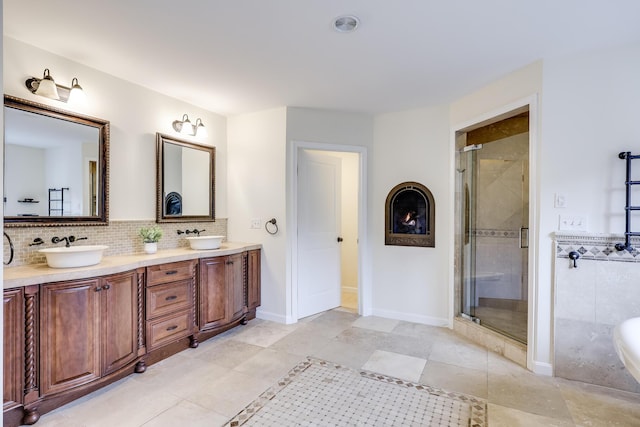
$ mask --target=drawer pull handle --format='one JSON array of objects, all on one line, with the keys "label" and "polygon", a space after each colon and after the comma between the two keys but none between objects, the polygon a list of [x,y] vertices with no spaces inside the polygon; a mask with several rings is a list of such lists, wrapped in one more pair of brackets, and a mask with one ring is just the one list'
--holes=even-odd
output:
[{"label": "drawer pull handle", "polygon": [[166,271],[165,274],[168,275],[174,275],[178,273],[178,271],[176,270],[172,270],[170,271]]},{"label": "drawer pull handle", "polygon": [[169,296],[164,299],[167,301],[169,301],[177,299],[177,296],[173,295],[174,296]]},{"label": "drawer pull handle", "polygon": [[172,326],[171,326],[167,328],[166,327],[166,331],[171,331],[176,329],[179,327],[176,325]]},{"label": "drawer pull handle", "polygon": [[102,289],[102,287],[97,287],[96,289],[95,287],[95,292],[100,292]]}]

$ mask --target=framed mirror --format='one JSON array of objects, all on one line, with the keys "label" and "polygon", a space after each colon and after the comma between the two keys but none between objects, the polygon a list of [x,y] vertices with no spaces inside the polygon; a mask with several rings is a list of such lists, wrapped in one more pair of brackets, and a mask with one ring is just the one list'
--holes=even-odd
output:
[{"label": "framed mirror", "polygon": [[157,151],[157,222],[196,222],[215,221],[215,148],[177,139],[158,132],[156,137]]},{"label": "framed mirror", "polygon": [[108,189],[109,121],[86,116],[11,96],[4,95],[4,219],[5,227],[91,225],[108,225]]}]

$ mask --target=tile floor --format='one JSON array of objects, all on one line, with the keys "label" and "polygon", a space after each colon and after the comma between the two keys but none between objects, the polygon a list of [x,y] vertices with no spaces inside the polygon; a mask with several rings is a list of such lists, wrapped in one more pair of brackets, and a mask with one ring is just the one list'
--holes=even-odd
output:
[{"label": "tile floor", "polygon": [[360,317],[345,309],[337,309],[304,319],[295,325],[284,325],[256,319],[203,343],[196,349],[189,349],[148,368],[146,373],[133,375],[43,416],[36,425],[40,427],[119,426],[220,426],[274,383],[308,355],[356,368],[364,368],[389,375],[487,399],[490,426],[640,426],[640,395],[560,379],[537,376],[515,364],[472,343],[447,329],[375,317]]}]

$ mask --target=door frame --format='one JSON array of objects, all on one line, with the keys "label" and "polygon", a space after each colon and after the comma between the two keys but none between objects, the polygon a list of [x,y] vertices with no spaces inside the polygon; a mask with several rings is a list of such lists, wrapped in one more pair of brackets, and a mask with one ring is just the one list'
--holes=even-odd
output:
[{"label": "door frame", "polygon": [[[539,220],[538,208],[540,195],[538,185],[538,153],[539,149],[538,138],[539,117],[538,96],[534,94],[495,109],[465,122],[456,124],[451,127],[450,149],[450,194],[452,194],[450,205],[451,212],[455,212],[455,170],[456,134],[474,126],[502,116],[506,116],[511,112],[520,108],[528,107],[529,115],[529,232],[528,275],[527,361],[527,368],[539,374],[549,375],[549,367],[541,366],[535,361],[538,349],[540,347],[538,333],[538,322],[544,321],[538,311],[538,295],[539,291],[537,270],[538,266]],[[455,315],[455,273],[452,269],[450,276],[449,299],[451,318],[451,324]],[[449,253],[451,267],[455,265],[455,245],[451,245]],[[455,221],[451,221],[449,234],[453,243],[455,237]]]},{"label": "door frame", "polygon": [[298,199],[297,195],[298,185],[298,178],[297,174],[299,149],[307,149],[328,152],[348,152],[358,154],[359,160],[358,199],[358,313],[363,316],[370,315],[372,310],[371,283],[368,272],[370,271],[369,264],[367,231],[368,227],[367,212],[367,147],[348,145],[323,143],[304,141],[291,141],[287,155],[289,165],[287,175],[287,219],[286,228],[288,239],[287,249],[286,320],[287,324],[298,322],[298,284],[297,280],[298,256]]}]

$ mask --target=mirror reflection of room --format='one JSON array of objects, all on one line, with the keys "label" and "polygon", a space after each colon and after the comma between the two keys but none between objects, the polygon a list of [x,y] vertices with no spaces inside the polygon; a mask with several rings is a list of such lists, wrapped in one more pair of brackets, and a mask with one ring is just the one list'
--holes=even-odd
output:
[{"label": "mirror reflection of room", "polygon": [[6,216],[34,217],[39,216],[95,216],[98,209],[98,186],[99,128],[88,126],[13,108],[5,107],[5,200],[4,211]]}]

